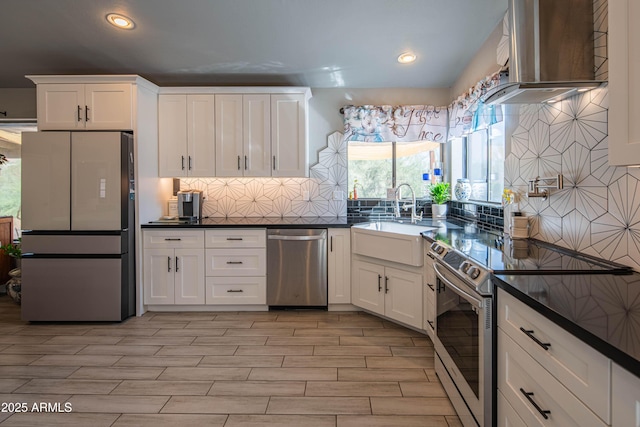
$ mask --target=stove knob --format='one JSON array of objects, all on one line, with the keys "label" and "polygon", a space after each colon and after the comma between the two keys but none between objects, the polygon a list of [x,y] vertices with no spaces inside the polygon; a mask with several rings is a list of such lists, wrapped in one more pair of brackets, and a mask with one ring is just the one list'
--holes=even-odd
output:
[{"label": "stove knob", "polygon": [[460,270],[466,274],[472,265],[470,262],[466,261],[464,261],[460,266]]},{"label": "stove knob", "polygon": [[467,272],[468,276],[475,280],[476,279],[480,276],[481,272],[480,269],[474,266],[471,266],[468,270]]}]

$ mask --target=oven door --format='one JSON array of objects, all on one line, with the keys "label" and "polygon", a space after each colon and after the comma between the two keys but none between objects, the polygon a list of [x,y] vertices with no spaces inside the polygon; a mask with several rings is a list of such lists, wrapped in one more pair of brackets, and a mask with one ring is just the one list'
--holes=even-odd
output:
[{"label": "oven door", "polygon": [[[492,335],[491,330],[491,299],[478,295],[453,273],[440,263],[435,261],[437,318],[436,322],[435,345],[436,352],[446,369],[448,375],[455,385],[467,407],[456,408],[464,425],[478,425],[487,427],[491,425],[491,385],[492,381],[491,362]],[[463,415],[470,411],[473,415],[474,421]]]}]

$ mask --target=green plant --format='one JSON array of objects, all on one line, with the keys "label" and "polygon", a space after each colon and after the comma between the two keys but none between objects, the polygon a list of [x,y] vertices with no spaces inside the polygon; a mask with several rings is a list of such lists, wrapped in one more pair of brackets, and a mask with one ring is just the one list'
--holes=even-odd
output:
[{"label": "green plant", "polygon": [[434,204],[444,204],[451,199],[450,184],[445,182],[442,182],[431,185],[429,189],[432,200]]},{"label": "green plant", "polygon": [[[21,258],[21,249],[20,244],[21,243],[15,244],[10,243],[0,246],[0,251],[4,252],[7,255],[14,258]],[[20,238],[19,241],[20,242]]]}]

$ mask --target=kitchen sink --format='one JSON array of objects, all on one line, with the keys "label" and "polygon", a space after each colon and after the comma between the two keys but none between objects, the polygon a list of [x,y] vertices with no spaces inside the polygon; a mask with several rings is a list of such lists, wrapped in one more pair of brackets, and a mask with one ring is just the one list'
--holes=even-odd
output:
[{"label": "kitchen sink", "polygon": [[430,226],[395,222],[369,222],[352,226],[352,252],[359,255],[415,266],[423,266],[423,239],[420,233],[426,231],[438,229]]}]

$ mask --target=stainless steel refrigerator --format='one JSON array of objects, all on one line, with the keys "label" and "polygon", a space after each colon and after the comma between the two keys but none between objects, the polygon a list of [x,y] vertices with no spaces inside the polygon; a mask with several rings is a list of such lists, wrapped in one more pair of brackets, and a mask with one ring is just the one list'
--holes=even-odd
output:
[{"label": "stainless steel refrigerator", "polygon": [[30,321],[119,321],[135,314],[134,177],[133,136],[128,132],[35,132],[23,134],[22,147],[22,319]]}]

